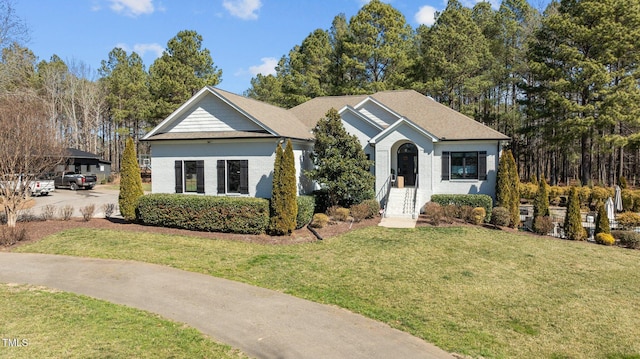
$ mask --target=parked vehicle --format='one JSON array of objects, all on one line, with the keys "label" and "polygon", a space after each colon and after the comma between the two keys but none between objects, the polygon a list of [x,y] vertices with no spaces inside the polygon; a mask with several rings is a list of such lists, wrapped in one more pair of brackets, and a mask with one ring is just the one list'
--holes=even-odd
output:
[{"label": "parked vehicle", "polygon": [[[6,188],[12,190],[16,193],[24,193],[24,195],[39,196],[45,196],[54,191],[55,187],[54,181],[46,178],[45,176],[41,176],[29,175],[28,176],[20,174],[18,175],[11,175],[5,178],[9,179],[7,180],[0,181],[0,188],[2,189]],[[28,184],[29,188],[29,191],[25,193],[24,189]],[[29,178],[31,180],[26,180],[25,178]]]},{"label": "parked vehicle", "polygon": [[92,189],[96,185],[97,179],[96,175],[82,174],[71,172],[65,172],[57,175],[54,179],[54,184],[55,188],[68,188],[72,190],[83,189]]},{"label": "parked vehicle", "polygon": [[49,179],[44,176],[39,176],[38,178],[30,183],[31,192],[32,196],[45,196],[54,191],[55,191],[55,185],[53,179]]}]

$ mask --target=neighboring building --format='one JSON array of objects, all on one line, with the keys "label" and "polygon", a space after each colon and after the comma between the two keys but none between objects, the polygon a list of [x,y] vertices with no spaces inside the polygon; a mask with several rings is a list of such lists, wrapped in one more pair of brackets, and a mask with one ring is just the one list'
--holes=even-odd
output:
[{"label": "neighboring building", "polygon": [[99,156],[95,154],[80,150],[71,148],[66,148],[66,156],[62,165],[57,166],[54,172],[73,171],[76,173],[87,174],[93,174],[97,176],[98,183],[108,178],[111,174],[111,162],[104,160]]},{"label": "neighboring building", "polygon": [[375,162],[371,170],[376,179],[376,192],[386,197],[389,183],[401,184],[414,189],[415,205],[419,206],[429,200],[432,194],[479,193],[494,197],[497,167],[503,141],[509,141],[508,137],[413,90],[388,91],[367,95],[324,97],[317,98],[287,110],[211,87],[205,87],[146,135],[143,139],[151,142],[152,180],[152,193],[189,192],[216,195],[244,195],[269,198],[271,194],[272,173],[277,143],[288,138],[292,139],[297,160],[298,186],[300,193],[309,193],[315,186],[303,175],[303,170],[311,168],[310,153],[313,147],[313,126],[332,108],[338,110],[347,131],[359,139],[367,156]]}]

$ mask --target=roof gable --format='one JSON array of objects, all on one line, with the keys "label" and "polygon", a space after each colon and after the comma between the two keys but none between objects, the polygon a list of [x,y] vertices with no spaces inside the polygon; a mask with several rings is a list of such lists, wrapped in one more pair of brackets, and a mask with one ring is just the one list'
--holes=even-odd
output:
[{"label": "roof gable", "polygon": [[376,123],[380,126],[385,128],[396,121],[403,116],[396,113],[375,99],[369,96],[358,104],[355,107],[359,113],[368,118],[372,121]]},{"label": "roof gable", "polygon": [[300,123],[296,117],[284,109],[208,86],[202,89],[170,115],[157,126],[144,136],[143,140],[157,139],[188,138],[190,133],[195,138],[207,133],[216,138],[215,133],[225,133],[227,138],[234,132],[245,137],[249,133],[262,133],[277,137],[286,137],[300,139],[311,139],[312,136],[305,126]]},{"label": "roof gable", "polygon": [[417,125],[411,121],[404,117],[401,118],[374,137],[368,143],[375,144],[390,134],[398,130],[402,126],[404,125],[419,133],[425,137],[429,138],[433,142],[438,142],[438,138],[424,129]]},{"label": "roof gable", "polygon": [[327,111],[332,108],[339,109],[349,105],[380,126],[386,128],[396,123],[398,119],[403,118],[431,137],[439,141],[448,140],[509,140],[509,137],[473,119],[413,90],[395,90],[378,92],[371,95],[337,96],[321,97],[310,100],[289,110],[294,115],[309,128],[313,128],[319,119],[324,118]]}]

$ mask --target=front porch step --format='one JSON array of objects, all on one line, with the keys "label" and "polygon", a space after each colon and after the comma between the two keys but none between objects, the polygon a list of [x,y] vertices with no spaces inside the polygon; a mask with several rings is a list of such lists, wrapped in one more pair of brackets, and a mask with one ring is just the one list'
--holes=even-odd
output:
[{"label": "front porch step", "polygon": [[414,199],[416,188],[391,188],[389,195],[385,212],[385,217],[392,218],[412,218],[415,205]]}]

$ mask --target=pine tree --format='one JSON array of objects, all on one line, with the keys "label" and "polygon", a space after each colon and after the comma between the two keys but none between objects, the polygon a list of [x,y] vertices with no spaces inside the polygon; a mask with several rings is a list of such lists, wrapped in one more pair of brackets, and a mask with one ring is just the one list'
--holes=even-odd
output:
[{"label": "pine tree", "polygon": [[520,221],[519,204],[520,200],[519,189],[519,177],[514,158],[510,150],[504,150],[500,158],[497,177],[496,190],[496,199],[497,205],[508,209],[511,217],[510,224],[511,228],[516,228]]},{"label": "pine tree", "polygon": [[594,234],[596,235],[600,233],[604,233],[609,234],[611,233],[609,219],[604,205],[601,201],[598,205],[595,230]]},{"label": "pine tree", "polygon": [[142,187],[142,182],[139,169],[135,147],[132,138],[127,138],[121,164],[120,172],[121,178],[120,182],[119,203],[120,211],[124,218],[130,221],[135,220],[137,204],[139,198],[144,195]]},{"label": "pine tree", "polygon": [[580,203],[576,187],[571,187],[568,200],[564,224],[564,230],[566,238],[570,240],[579,240],[577,241],[585,240],[587,236],[586,230],[582,227],[582,223],[580,209]]}]

